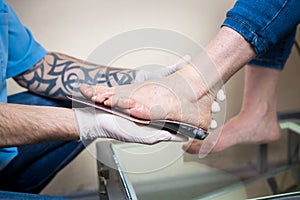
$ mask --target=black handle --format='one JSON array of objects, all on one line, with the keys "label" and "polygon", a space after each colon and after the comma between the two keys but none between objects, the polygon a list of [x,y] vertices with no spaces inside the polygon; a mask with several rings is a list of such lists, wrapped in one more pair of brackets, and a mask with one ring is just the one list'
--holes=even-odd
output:
[{"label": "black handle", "polygon": [[202,140],[204,140],[207,136],[208,134],[209,133],[201,129],[191,126],[184,124],[177,123],[173,122],[155,121],[151,121],[149,124],[149,125],[157,128],[161,128],[169,131],[178,133],[188,137],[197,139]]}]

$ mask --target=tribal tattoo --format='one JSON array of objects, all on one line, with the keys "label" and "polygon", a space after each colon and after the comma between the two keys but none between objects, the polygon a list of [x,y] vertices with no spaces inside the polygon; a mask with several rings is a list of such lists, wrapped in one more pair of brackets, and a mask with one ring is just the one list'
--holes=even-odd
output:
[{"label": "tribal tattoo", "polygon": [[64,99],[68,95],[80,96],[79,88],[81,84],[100,85],[111,87],[117,85],[121,85],[133,83],[136,75],[136,70],[123,69],[104,66],[86,62],[60,53],[48,53],[43,59],[31,68],[18,76],[14,77],[15,81],[20,85],[35,93],[46,96],[58,99]]}]

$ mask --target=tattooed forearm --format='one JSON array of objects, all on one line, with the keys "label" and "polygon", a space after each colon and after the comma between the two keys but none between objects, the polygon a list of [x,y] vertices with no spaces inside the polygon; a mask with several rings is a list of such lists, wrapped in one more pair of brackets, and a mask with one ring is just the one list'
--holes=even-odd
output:
[{"label": "tattooed forearm", "polygon": [[135,70],[122,69],[103,66],[90,63],[59,53],[48,53],[43,59],[34,66],[25,72],[13,78],[17,81],[17,83],[31,91],[41,95],[59,99],[65,99],[65,96],[72,95],[80,96],[79,88],[82,83],[93,85],[100,84],[110,87],[116,85],[130,84],[134,81],[136,73]]}]

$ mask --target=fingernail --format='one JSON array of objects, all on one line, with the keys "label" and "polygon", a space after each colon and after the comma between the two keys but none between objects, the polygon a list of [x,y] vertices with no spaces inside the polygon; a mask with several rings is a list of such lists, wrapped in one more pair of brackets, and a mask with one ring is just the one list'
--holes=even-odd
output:
[{"label": "fingernail", "polygon": [[213,129],[217,128],[217,124],[216,120],[212,120],[210,126],[211,129]]},{"label": "fingernail", "polygon": [[212,104],[211,109],[213,113],[216,113],[220,111],[221,110],[220,106],[218,102],[214,101]]},{"label": "fingernail", "polygon": [[221,101],[224,101],[226,98],[226,96],[223,90],[222,89],[218,91],[217,94],[217,99]]}]

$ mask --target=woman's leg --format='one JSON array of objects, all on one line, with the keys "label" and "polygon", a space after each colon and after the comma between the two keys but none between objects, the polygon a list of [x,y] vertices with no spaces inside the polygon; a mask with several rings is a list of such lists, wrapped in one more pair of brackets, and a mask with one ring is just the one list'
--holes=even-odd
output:
[{"label": "woman's leg", "polygon": [[204,154],[222,151],[223,150],[235,145],[243,143],[255,143],[253,144],[265,143],[277,140],[280,136],[280,128],[277,120],[276,95],[276,88],[281,70],[254,66],[247,66],[246,70],[245,87],[242,107],[239,114],[228,121],[224,126],[220,128],[220,133],[210,135],[203,141],[195,140],[182,146],[187,152],[195,154]]},{"label": "woman's leg", "polygon": [[296,30],[295,30],[287,35],[267,52],[257,57],[250,62],[250,66],[246,67],[246,74],[244,94],[242,109],[239,114],[231,119],[220,129],[221,134],[215,135],[210,135],[204,142],[200,141],[194,141],[184,145],[183,148],[190,153],[199,153],[204,154],[221,151],[234,145],[242,143],[262,143],[274,141],[281,135],[277,121],[276,104],[276,88],[280,72],[283,68],[289,56],[294,41]]}]

